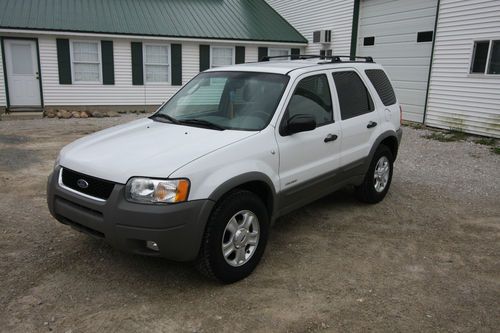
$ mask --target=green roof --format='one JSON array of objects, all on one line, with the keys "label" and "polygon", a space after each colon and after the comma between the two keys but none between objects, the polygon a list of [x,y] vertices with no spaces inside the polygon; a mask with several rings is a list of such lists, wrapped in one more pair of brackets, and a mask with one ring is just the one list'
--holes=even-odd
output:
[{"label": "green roof", "polygon": [[31,29],[76,32],[103,33],[135,35],[243,40],[303,43],[307,43],[306,39],[272,8],[263,0],[0,0],[0,28]]}]

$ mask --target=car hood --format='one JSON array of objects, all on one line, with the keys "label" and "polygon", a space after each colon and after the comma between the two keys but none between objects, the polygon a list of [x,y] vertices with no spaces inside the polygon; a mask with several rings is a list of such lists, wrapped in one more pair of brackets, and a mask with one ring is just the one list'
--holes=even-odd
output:
[{"label": "car hood", "polygon": [[61,166],[85,174],[123,184],[132,176],[139,176],[161,178],[166,178],[177,169],[194,160],[211,152],[255,134],[257,132],[228,130],[223,131],[159,122],[146,118],[126,124],[113,127],[87,136],[77,140],[62,149],[59,162]]}]

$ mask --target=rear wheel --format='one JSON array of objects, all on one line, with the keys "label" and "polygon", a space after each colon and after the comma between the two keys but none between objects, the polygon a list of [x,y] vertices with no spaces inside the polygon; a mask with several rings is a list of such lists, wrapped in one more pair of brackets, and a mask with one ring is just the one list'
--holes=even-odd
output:
[{"label": "rear wheel", "polygon": [[261,199],[252,192],[244,190],[237,190],[230,193],[218,203],[208,222],[197,264],[199,270],[205,275],[225,283],[233,283],[250,275],[259,262],[263,254],[267,241],[269,222],[267,210]]},{"label": "rear wheel", "polygon": [[356,196],[360,201],[368,203],[378,203],[385,197],[390,187],[393,171],[393,156],[391,151],[386,145],[380,145],[377,149],[374,155],[369,168],[362,184],[356,188]]}]

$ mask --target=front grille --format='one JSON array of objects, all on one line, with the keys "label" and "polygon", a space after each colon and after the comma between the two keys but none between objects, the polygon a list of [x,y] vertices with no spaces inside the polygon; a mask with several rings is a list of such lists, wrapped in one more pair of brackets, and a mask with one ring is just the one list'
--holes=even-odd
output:
[{"label": "front grille", "polygon": [[[62,181],[63,185],[69,188],[87,195],[105,200],[108,199],[113,189],[115,184],[109,181],[104,180],[90,176],[79,173],[65,168],[63,168],[62,173]],[[89,185],[85,188],[79,185],[78,182],[82,183],[82,181]]]}]

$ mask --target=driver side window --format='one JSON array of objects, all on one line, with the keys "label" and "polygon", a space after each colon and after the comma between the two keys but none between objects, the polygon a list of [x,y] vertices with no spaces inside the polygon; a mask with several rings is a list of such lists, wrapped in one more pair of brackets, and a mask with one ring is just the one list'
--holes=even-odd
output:
[{"label": "driver side window", "polygon": [[296,87],[287,109],[287,113],[285,117],[285,121],[298,114],[305,114],[313,116],[318,127],[333,122],[333,115],[332,102],[328,80],[326,74],[319,74],[302,79]]}]

